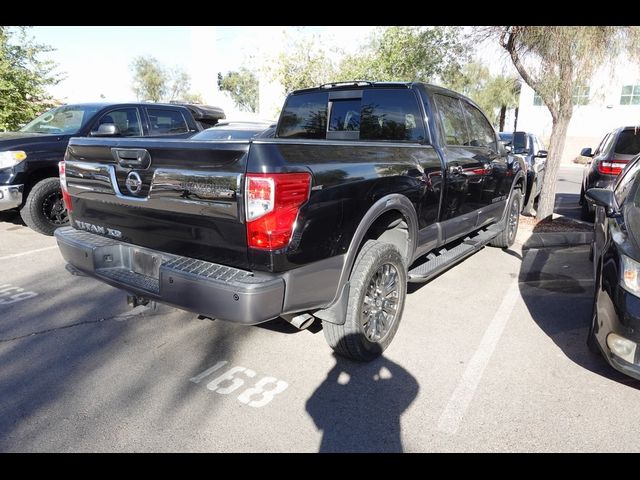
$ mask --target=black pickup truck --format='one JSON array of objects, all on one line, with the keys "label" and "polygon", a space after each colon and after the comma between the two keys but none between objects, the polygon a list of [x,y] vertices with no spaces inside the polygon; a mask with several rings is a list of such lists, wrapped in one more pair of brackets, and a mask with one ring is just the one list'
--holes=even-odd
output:
[{"label": "black pickup truck", "polygon": [[59,176],[73,225],[54,232],[60,249],[72,272],[89,275],[129,292],[130,303],[161,301],[208,317],[253,325],[281,316],[300,329],[309,325],[315,318],[322,319],[326,340],[340,354],[358,360],[371,360],[390,344],[401,320],[408,282],[425,282],[488,243],[501,248],[514,243],[526,180],[522,157],[509,155],[488,120],[472,101],[452,91],[420,83],[349,82],[296,91],[288,95],[273,138],[212,142],[193,140],[73,138],[70,143]]},{"label": "black pickup truck", "polygon": [[58,163],[62,160],[70,138],[74,136],[94,136],[135,137],[160,136],[176,138],[186,138],[213,125],[225,116],[221,109],[204,105],[140,103],[92,103],[66,105],[47,111],[16,132],[0,133],[0,211],[18,209],[24,222],[35,231],[51,236],[55,229],[68,223],[68,216],[63,204],[58,177]]}]

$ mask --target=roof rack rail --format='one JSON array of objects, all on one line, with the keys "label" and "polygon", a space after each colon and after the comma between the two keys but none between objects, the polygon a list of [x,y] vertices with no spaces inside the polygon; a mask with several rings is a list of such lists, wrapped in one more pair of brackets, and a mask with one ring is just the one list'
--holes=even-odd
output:
[{"label": "roof rack rail", "polygon": [[345,82],[337,82],[327,83],[320,85],[320,88],[326,88],[324,89],[333,88],[347,86],[369,86],[373,85],[373,82],[367,81],[347,81]]}]

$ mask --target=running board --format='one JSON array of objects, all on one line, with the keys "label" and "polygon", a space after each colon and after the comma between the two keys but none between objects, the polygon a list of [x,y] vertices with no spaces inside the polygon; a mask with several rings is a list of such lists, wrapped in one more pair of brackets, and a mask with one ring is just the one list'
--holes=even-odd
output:
[{"label": "running board", "polygon": [[428,281],[435,276],[472,254],[478,251],[501,232],[497,225],[492,225],[491,227],[477,231],[463,239],[463,241],[453,248],[443,248],[434,253],[433,251],[426,256],[427,261],[408,271],[408,282],[419,283],[423,283]]}]

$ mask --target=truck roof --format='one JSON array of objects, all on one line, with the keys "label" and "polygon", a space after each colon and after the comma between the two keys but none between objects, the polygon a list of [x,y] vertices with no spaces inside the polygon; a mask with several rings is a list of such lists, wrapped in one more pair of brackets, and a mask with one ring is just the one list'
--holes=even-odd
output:
[{"label": "truck roof", "polygon": [[357,80],[352,81],[326,83],[315,87],[295,90],[290,93],[292,94],[296,94],[305,92],[341,89],[350,89],[362,87],[385,88],[410,88],[414,82],[380,82]]}]

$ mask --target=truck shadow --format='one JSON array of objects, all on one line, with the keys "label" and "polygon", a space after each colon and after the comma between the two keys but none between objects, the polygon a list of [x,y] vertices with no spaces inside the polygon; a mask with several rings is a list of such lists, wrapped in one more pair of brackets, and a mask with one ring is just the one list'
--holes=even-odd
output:
[{"label": "truck shadow", "polygon": [[417,396],[419,389],[418,381],[401,366],[382,356],[369,363],[360,363],[351,361],[334,354],[336,363],[306,403],[306,410],[323,434],[319,452],[403,452],[400,421],[403,413]]},{"label": "truck shadow", "polygon": [[[24,222],[23,222],[19,212],[15,211],[4,211],[0,213],[0,221],[8,224],[12,224],[18,226],[25,226]],[[9,227],[9,229],[13,229],[13,227]]]},{"label": "truck shadow", "polygon": [[593,354],[587,349],[586,340],[591,318],[593,295],[592,265],[588,259],[589,246],[583,245],[578,247],[550,248],[534,249],[526,251],[519,277],[520,293],[532,318],[541,329],[562,351],[571,361],[588,370],[610,380],[640,389],[640,382],[620,373],[608,365],[602,357]]}]

